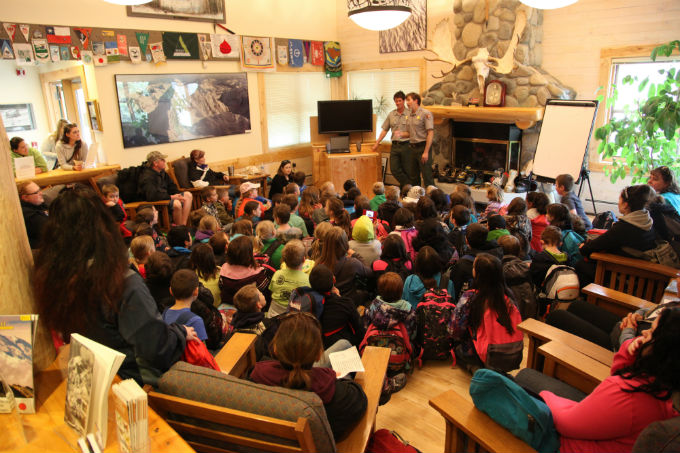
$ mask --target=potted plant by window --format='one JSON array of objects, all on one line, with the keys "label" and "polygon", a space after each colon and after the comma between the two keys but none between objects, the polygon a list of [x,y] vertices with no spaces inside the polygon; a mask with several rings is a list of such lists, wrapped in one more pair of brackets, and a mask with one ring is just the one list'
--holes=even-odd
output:
[{"label": "potted plant by window", "polygon": [[[630,173],[633,184],[645,182],[651,169],[663,165],[672,169],[676,175],[680,174],[679,130],[680,124],[680,69],[671,68],[658,71],[664,77],[661,83],[651,83],[647,77],[640,81],[636,77],[626,76],[621,83],[636,86],[639,92],[647,91],[647,95],[633,105],[629,105],[624,108],[624,114],[612,119],[606,124],[595,131],[595,138],[599,140],[598,153],[605,159],[611,159],[611,163],[605,169],[605,173],[613,183]],[[680,41],[676,40],[655,48],[651,55],[652,61],[656,61],[657,56],[670,56],[676,48],[680,51]],[[617,98],[617,91],[615,88],[612,96],[606,100],[608,109]]]}]

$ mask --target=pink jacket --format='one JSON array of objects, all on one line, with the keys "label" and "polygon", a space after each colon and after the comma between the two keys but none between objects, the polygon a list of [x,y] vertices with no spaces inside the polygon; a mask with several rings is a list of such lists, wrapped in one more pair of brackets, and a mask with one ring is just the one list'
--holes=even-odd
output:
[{"label": "pink jacket", "polygon": [[[555,426],[560,436],[560,453],[577,452],[630,452],[637,437],[646,426],[655,421],[663,420],[677,416],[670,400],[662,401],[644,392],[627,393],[622,390],[645,381],[637,379],[629,380],[612,375],[595,388],[583,401],[577,402],[559,397],[548,391],[539,393],[551,409]],[[612,373],[632,363],[634,359],[627,351],[630,340],[623,343],[613,362]]]}]

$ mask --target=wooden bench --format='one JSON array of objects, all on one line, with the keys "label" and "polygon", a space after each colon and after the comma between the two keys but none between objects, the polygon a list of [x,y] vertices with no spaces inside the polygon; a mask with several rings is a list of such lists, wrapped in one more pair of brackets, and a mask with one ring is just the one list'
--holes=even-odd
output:
[{"label": "wooden bench", "polygon": [[609,288],[655,303],[660,303],[670,279],[680,277],[680,270],[659,264],[637,259],[604,253],[592,253],[589,258],[597,262],[594,283]]},{"label": "wooden bench", "polygon": [[476,408],[472,402],[462,397],[455,390],[449,390],[429,400],[429,404],[444,417],[446,428],[444,453],[487,451],[485,452],[523,453],[536,452],[533,448],[498,424],[486,414]]},{"label": "wooden bench", "polygon": [[[192,417],[197,420],[195,424],[168,420],[169,424],[182,435],[196,435],[230,443],[273,452],[316,452],[307,418],[301,417],[294,422],[268,417],[171,396],[155,392],[149,392],[149,404],[167,419],[168,413]],[[363,389],[368,399],[368,404],[366,412],[346,438],[335,445],[338,453],[360,453],[364,451],[375,424],[379,399],[390,355],[389,348],[365,347],[362,359],[365,369],[365,373],[357,373],[355,380]],[[254,349],[256,336],[251,334],[236,333],[216,356],[216,360],[222,371],[236,377],[242,377],[255,362],[255,353]],[[295,441],[296,446],[251,438],[223,432],[205,427],[205,423],[218,424],[257,432]],[[227,451],[215,446],[189,441],[190,445],[198,451],[215,452]]]},{"label": "wooden bench", "polygon": [[610,376],[610,367],[572,348],[568,345],[557,341],[550,341],[540,346],[537,351],[545,358],[543,369],[543,373],[568,384],[586,393],[590,393],[605,379]]},{"label": "wooden bench", "polygon": [[594,283],[592,283],[581,289],[587,297],[587,301],[594,305],[599,306],[612,313],[622,318],[632,312],[642,309],[650,309],[654,308],[658,305],[638,297],[634,296],[609,288],[604,287]]},{"label": "wooden bench", "polygon": [[542,362],[542,356],[538,352],[538,348],[543,344],[552,341],[559,342],[567,345],[571,348],[603,364],[610,368],[615,353],[577,336],[542,322],[535,319],[529,318],[520,323],[517,327],[527,335],[529,340],[527,358],[527,367],[541,371],[543,367]]}]

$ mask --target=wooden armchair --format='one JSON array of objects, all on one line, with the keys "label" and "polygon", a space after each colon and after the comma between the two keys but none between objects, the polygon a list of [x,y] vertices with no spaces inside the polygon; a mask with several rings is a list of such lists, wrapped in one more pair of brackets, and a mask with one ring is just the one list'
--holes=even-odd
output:
[{"label": "wooden armchair", "polygon": [[529,318],[518,325],[518,328],[524,332],[528,338],[527,367],[535,369],[539,371],[543,371],[543,357],[538,350],[541,345],[550,342],[558,342],[564,344],[590,358],[610,368],[615,353],[582,338],[542,322],[535,319]]},{"label": "wooden armchair", "polygon": [[[141,201],[126,203],[124,199],[124,204],[129,220],[134,220],[136,213],[140,206],[145,205],[154,205],[159,212],[159,226],[163,232],[169,231],[171,224],[169,212],[169,200],[151,201]],[[100,197],[103,196],[101,189],[105,184],[116,184],[117,174],[111,175],[100,175],[89,179],[90,183],[93,189]]]},{"label": "wooden armchair", "polygon": [[[329,449],[315,445],[312,425],[309,419],[302,414],[292,421],[187,399],[153,391],[149,395],[149,403],[196,451],[215,452],[232,451],[223,448],[222,443],[273,452],[312,452]],[[389,348],[366,347],[362,359],[366,372],[357,374],[355,380],[364,390],[368,399],[368,407],[366,413],[344,440],[335,445],[337,451],[343,453],[363,453],[373,429],[380,395],[389,358]],[[223,372],[235,377],[241,377],[255,362],[255,335],[236,333],[215,358]],[[271,399],[269,395],[258,395],[258,389],[246,393],[254,402]]]},{"label": "wooden armchair", "polygon": [[628,314],[643,308],[651,309],[657,306],[657,304],[619,291],[601,286],[592,282],[581,290],[587,297],[588,302],[601,307],[622,318]]},{"label": "wooden armchair", "polygon": [[476,408],[471,401],[461,396],[454,390],[449,390],[429,400],[429,404],[444,417],[446,428],[444,453],[466,452],[479,452],[528,453],[537,451],[515,436],[484,413]]},{"label": "wooden armchair", "polygon": [[613,289],[658,304],[662,300],[665,289],[670,279],[680,277],[680,270],[670,267],[642,260],[604,253],[594,253],[588,258],[597,262],[595,279],[594,283],[604,287]]}]

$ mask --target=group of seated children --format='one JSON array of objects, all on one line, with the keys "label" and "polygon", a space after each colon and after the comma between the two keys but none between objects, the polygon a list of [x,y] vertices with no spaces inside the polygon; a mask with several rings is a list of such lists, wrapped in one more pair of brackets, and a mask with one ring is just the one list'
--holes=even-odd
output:
[{"label": "group of seated children", "polygon": [[[660,202],[650,185],[626,186],[619,198],[620,219],[608,230],[585,241],[590,222],[573,190],[573,178],[560,174],[556,186],[562,202],[551,204],[546,193],[533,192],[504,206],[502,192],[489,188],[490,204],[478,215],[467,186],[459,185],[449,196],[437,188],[405,187],[403,199],[399,188],[376,182],[370,200],[349,180],[341,197],[330,182],[318,187],[291,182],[283,161],[278,180],[281,192],[272,194],[273,201],[258,198],[256,184],[241,184],[239,201],[232,204],[227,191],[210,186],[203,188],[203,207],[191,213],[191,226],[173,226],[165,238],[158,230],[155,208],[141,208],[132,222],[126,219],[115,186],[105,187],[103,201],[119,223],[121,235],[129,237],[130,267],[144,279],[166,323],[186,325],[213,350],[221,347],[233,332],[257,333],[258,363],[249,377],[257,383],[314,391],[323,401],[334,436],[339,439],[366,408],[366,396],[351,379],[338,380],[328,367],[328,352],[373,343],[375,331],[392,333],[411,353],[402,366],[390,367],[387,394],[402,388],[420,350],[440,341],[429,337],[432,315],[417,315],[443,302],[452,308],[436,312],[450,348],[444,353],[471,371],[484,366],[507,370],[518,368],[523,348],[518,323],[525,317],[542,315],[544,309],[528,308],[552,265],[573,265],[583,285],[592,280],[595,265],[587,258],[596,251],[624,254],[623,246],[644,251],[654,247],[656,237],[648,205]],[[569,311],[553,310],[547,320],[561,326],[594,323],[593,332],[600,326],[574,303]],[[500,356],[480,346],[479,333],[500,328],[511,346]],[[605,327],[590,336],[603,345],[614,328],[609,318]],[[637,317],[618,323],[620,331],[635,328]],[[639,338],[631,355],[642,349]],[[606,344],[614,350],[620,345],[619,341]]]}]

